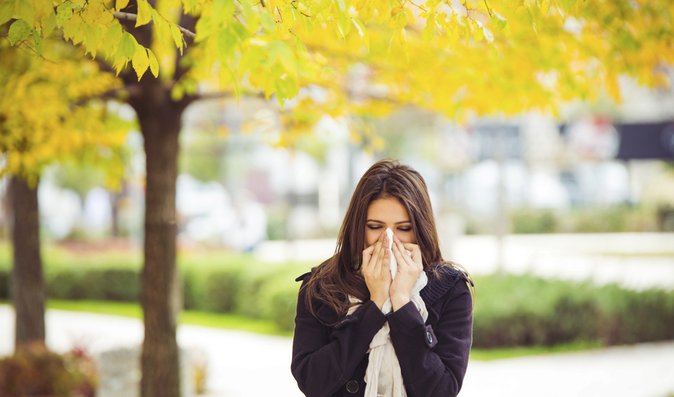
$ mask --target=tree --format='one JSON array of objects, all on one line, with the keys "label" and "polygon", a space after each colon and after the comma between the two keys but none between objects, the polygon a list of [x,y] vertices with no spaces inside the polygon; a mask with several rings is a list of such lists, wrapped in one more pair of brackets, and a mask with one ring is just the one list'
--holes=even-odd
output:
[{"label": "tree", "polygon": [[86,0],[26,1],[0,0],[0,24],[9,23],[9,41],[39,46],[44,37],[54,34],[79,45],[98,59],[105,59],[123,79],[127,102],[135,109],[145,141],[147,177],[142,305],[146,332],[143,346],[141,391],[143,396],[178,396],[179,385],[177,347],[175,339],[176,309],[171,307],[175,297],[175,186],[181,114],[190,103],[201,97],[228,94],[273,96],[284,107],[282,143],[291,142],[323,112],[332,114],[380,112],[408,102],[458,118],[487,113],[511,114],[530,108],[556,109],[561,102],[578,96],[591,99],[604,90],[618,100],[617,75],[627,73],[650,85],[669,83],[665,74],[657,70],[672,64],[672,8],[667,0],[600,0],[591,2],[567,0],[411,1],[309,0],[304,1],[270,0],[154,0]]},{"label": "tree", "polygon": [[120,86],[114,77],[100,72],[93,61],[82,61],[80,54],[76,61],[67,57],[79,52],[62,42],[53,42],[43,53],[41,58],[36,58],[29,49],[13,47],[3,40],[0,45],[0,151],[3,155],[0,175],[11,174],[9,189],[12,212],[12,242],[13,250],[12,299],[16,313],[15,347],[35,340],[44,341],[45,334],[44,313],[44,291],[40,250],[37,184],[43,168],[55,160],[70,158],[84,158],[95,161],[107,161],[111,147],[120,146],[129,126],[113,115],[109,114],[105,105],[99,98],[100,94]]}]

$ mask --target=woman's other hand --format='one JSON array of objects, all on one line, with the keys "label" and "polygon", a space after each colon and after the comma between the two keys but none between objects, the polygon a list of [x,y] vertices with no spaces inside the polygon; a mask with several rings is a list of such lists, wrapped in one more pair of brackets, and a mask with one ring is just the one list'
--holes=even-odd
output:
[{"label": "woman's other hand", "polygon": [[394,243],[392,247],[392,251],[397,262],[398,267],[395,279],[393,281],[390,288],[390,297],[393,310],[397,310],[410,301],[412,290],[420,274],[423,270],[423,265],[422,256],[418,245],[410,243],[403,243],[396,237],[394,237]]},{"label": "woman's other hand", "polygon": [[389,253],[387,247],[387,238],[384,232],[382,233],[376,243],[363,251],[363,256],[362,273],[372,301],[382,310],[385,301],[389,298],[389,291],[391,284],[391,279],[389,259]]}]

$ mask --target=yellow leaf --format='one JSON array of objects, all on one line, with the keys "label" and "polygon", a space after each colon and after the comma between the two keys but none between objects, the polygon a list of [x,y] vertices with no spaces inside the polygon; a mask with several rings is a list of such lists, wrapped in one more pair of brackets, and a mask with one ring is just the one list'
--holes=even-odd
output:
[{"label": "yellow leaf", "polygon": [[12,19],[14,12],[14,6],[13,2],[9,2],[3,1],[1,2],[0,3],[0,25],[1,25]]},{"label": "yellow leaf", "polygon": [[148,24],[152,19],[152,8],[146,0],[138,0],[137,2],[138,6],[137,17],[135,26],[137,27]]},{"label": "yellow leaf", "polygon": [[613,73],[609,73],[606,77],[606,81],[608,93],[615,102],[620,103],[622,99],[621,91],[620,88],[617,75]]},{"label": "yellow leaf", "polygon": [[115,9],[119,11],[127,7],[129,0],[116,0],[116,2]]},{"label": "yellow leaf", "polygon": [[132,65],[138,77],[139,81],[149,66],[149,62],[147,50],[141,45],[137,45],[134,54],[132,58]]},{"label": "yellow leaf", "polygon": [[158,61],[154,53],[149,49],[147,51],[148,55],[149,63],[150,70],[154,77],[158,77],[159,71],[159,66]]},{"label": "yellow leaf", "polygon": [[176,46],[180,51],[181,55],[182,54],[183,44],[183,38],[182,33],[178,27],[174,24],[170,24],[171,33],[172,37]]}]

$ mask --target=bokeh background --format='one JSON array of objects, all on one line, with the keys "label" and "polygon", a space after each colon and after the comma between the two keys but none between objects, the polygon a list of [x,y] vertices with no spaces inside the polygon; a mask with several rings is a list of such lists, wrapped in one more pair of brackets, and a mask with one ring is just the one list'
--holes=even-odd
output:
[{"label": "bokeh background", "polygon": [[[565,101],[553,111],[536,110],[472,113],[458,117],[414,101],[379,112],[373,110],[339,114],[325,110],[301,133],[288,133],[288,113],[293,113],[293,99],[286,109],[260,95],[195,99],[184,111],[179,138],[175,229],[178,276],[175,283],[182,396],[301,396],[290,373],[290,351],[298,284],[293,280],[333,254],[337,234],[352,191],[363,172],[377,159],[396,158],[422,173],[429,188],[445,258],[459,263],[472,275],[475,285],[474,344],[463,396],[619,396],[670,397],[674,395],[671,365],[674,360],[674,89],[672,64],[660,66],[670,83],[650,88],[624,73],[617,80],[621,101],[604,94]],[[39,206],[39,230],[46,302],[46,344],[15,352],[14,339],[12,226],[23,220],[13,216],[8,174],[0,179],[0,357],[0,385],[70,383],[80,396],[134,396],[139,394],[141,345],[144,335],[141,304],[147,178],[144,139],[134,107],[115,100],[105,105],[125,131],[110,162],[72,156],[45,164],[35,182]],[[10,169],[13,148],[1,146],[0,163]],[[316,98],[326,93],[308,90],[303,95]],[[349,71],[360,75],[358,64]]]}]

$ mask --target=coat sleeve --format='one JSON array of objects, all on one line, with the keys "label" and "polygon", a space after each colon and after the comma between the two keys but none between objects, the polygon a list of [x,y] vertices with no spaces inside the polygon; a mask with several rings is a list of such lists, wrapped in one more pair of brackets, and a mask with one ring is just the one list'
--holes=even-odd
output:
[{"label": "coat sleeve", "polygon": [[433,328],[424,324],[422,317],[411,301],[388,316],[391,339],[400,364],[405,386],[410,396],[430,397],[435,396],[456,396],[460,391],[467,366],[472,338],[472,298],[468,288],[464,282],[459,282],[443,297],[437,325]]},{"label": "coat sleeve", "polygon": [[301,391],[308,396],[323,396],[332,395],[350,379],[359,364],[366,354],[372,339],[385,322],[386,318],[379,308],[371,301],[365,302],[353,313],[333,327],[325,325],[310,313],[305,303],[304,288],[301,288],[298,297],[293,344],[291,371],[296,380]]}]

